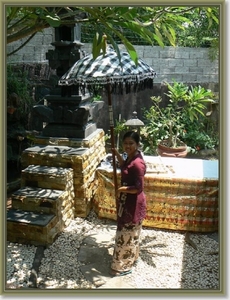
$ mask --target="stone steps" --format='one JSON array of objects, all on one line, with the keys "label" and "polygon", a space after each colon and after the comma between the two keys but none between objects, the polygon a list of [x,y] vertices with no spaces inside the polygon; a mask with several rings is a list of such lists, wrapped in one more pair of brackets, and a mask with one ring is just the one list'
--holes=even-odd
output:
[{"label": "stone steps", "polygon": [[12,206],[7,212],[7,240],[13,242],[17,243],[47,246],[52,243],[64,228],[69,225],[70,221],[74,218],[74,200],[73,177],[73,171],[71,168],[55,167],[50,167],[38,165],[30,165],[22,171],[21,180],[21,188],[12,193]]},{"label": "stone steps", "polygon": [[28,167],[21,171],[21,186],[30,186],[44,188],[48,188],[60,190],[66,190],[68,191],[72,189],[73,192],[73,171],[71,168],[55,167],[51,166],[35,165],[29,165]]},{"label": "stone steps", "polygon": [[43,245],[46,246],[53,243],[56,238],[60,232],[60,223],[57,217],[53,214],[44,214],[27,211],[13,209],[7,210],[7,240],[14,243],[27,244],[31,244],[37,246]]},{"label": "stone steps", "polygon": [[[86,138],[62,138],[36,137],[33,146],[24,150],[21,156],[21,161],[22,167],[20,188],[12,194],[12,206],[7,213],[7,240],[17,243],[25,243],[45,246],[52,244],[57,235],[76,217],[86,217],[92,206],[92,200],[98,187],[98,183],[95,179],[95,171],[105,154],[104,130],[98,129]],[[32,223],[40,217],[42,221],[46,215],[47,224],[40,225]],[[30,222],[25,221],[27,216],[37,216],[31,217]]]},{"label": "stone steps", "polygon": [[[46,166],[46,168],[56,167],[71,168],[73,171],[73,187],[74,197],[75,217],[87,217],[88,214],[92,207],[92,200],[97,189],[97,180],[95,180],[95,175],[96,169],[105,155],[104,134],[102,130],[97,130],[95,133],[85,139],[78,139],[58,138],[54,139],[55,145],[46,144],[50,142],[50,139],[42,137],[36,139],[36,144],[32,147],[25,149],[22,154],[21,161],[23,168],[34,165],[34,168],[38,165],[42,166]],[[31,185],[43,188],[45,183],[40,180],[39,176],[32,182],[28,183],[29,175],[24,184]],[[47,182],[47,187],[51,184]]]},{"label": "stone steps", "polygon": [[47,189],[28,187],[27,186],[21,188],[12,194],[12,209],[16,209],[38,213],[45,214],[53,214],[59,217],[63,220],[68,218],[69,219],[73,219],[74,217],[73,201],[67,196],[69,196],[67,191]]}]

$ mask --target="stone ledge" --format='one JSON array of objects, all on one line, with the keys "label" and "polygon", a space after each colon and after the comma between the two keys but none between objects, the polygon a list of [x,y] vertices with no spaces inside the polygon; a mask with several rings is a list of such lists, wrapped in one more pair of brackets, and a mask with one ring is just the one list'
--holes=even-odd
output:
[{"label": "stone ledge", "polygon": [[45,227],[55,216],[54,214],[41,214],[28,211],[26,211],[10,209],[10,210],[7,211],[7,221],[14,222],[22,223],[27,224]]},{"label": "stone ledge", "polygon": [[9,209],[7,212],[7,240],[14,243],[25,244],[29,244],[37,246],[47,246],[53,243],[57,237],[63,229],[63,226],[56,215],[50,214],[41,214],[19,210]]}]

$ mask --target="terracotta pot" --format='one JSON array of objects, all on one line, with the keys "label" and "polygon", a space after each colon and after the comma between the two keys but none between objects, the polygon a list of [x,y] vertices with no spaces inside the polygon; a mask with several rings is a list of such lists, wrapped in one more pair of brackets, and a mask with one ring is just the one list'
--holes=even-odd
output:
[{"label": "terracotta pot", "polygon": [[158,154],[163,157],[186,157],[187,155],[187,145],[180,141],[180,146],[174,148],[167,146],[167,140],[163,140],[165,141],[161,141],[158,145]]},{"label": "terracotta pot", "polygon": [[7,111],[9,114],[13,114],[15,112],[16,108],[12,107],[7,107]]}]

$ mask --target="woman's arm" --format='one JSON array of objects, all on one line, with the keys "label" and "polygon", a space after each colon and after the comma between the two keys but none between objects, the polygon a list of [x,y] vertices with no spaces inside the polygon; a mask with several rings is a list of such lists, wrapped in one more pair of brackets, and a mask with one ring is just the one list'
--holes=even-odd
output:
[{"label": "woman's arm", "polygon": [[139,190],[133,186],[122,186],[118,188],[118,192],[120,192],[132,194],[137,194]]},{"label": "woman's arm", "polygon": [[122,166],[124,162],[124,160],[122,156],[120,154],[116,148],[114,148],[113,147],[112,152],[113,150],[118,160],[120,166]]},{"label": "woman's arm", "polygon": [[132,194],[136,194],[142,191],[143,191],[144,185],[144,177],[146,169],[146,165],[141,161],[137,160],[134,162],[133,162],[132,166],[129,170],[129,176],[131,176],[134,181],[132,182],[135,184],[131,185],[128,185],[119,187],[118,192],[120,192]]}]

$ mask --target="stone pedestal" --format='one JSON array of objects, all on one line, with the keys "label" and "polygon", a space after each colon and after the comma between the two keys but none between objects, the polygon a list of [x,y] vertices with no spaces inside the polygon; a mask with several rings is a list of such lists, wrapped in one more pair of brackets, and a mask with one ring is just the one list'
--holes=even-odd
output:
[{"label": "stone pedestal", "polygon": [[7,213],[7,241],[14,242],[12,243],[31,244],[37,246],[41,245],[46,246],[52,244],[60,231],[59,229],[60,225],[59,226],[60,219],[56,216],[52,214],[45,214],[41,215],[40,213],[29,212],[25,215],[25,211],[15,210],[8,210]]},{"label": "stone pedestal", "polygon": [[77,125],[69,125],[53,124],[49,124],[43,129],[42,133],[44,137],[51,137],[49,136],[56,137],[63,137],[74,138],[76,137],[81,138],[85,138],[94,132],[95,132],[96,128],[97,128],[95,123],[90,123],[83,126]]},{"label": "stone pedestal", "polygon": [[98,129],[86,138],[82,139],[78,138],[73,139],[69,138],[53,138],[39,137],[35,138],[35,146],[26,149],[22,154],[21,162],[24,169],[25,168],[30,165],[37,165],[51,167],[60,167],[73,169],[74,202],[75,210],[75,217],[86,217],[91,209],[92,201],[97,189],[97,181],[95,177],[96,168],[100,163],[102,159],[106,154],[105,149],[104,132],[102,129]]}]

